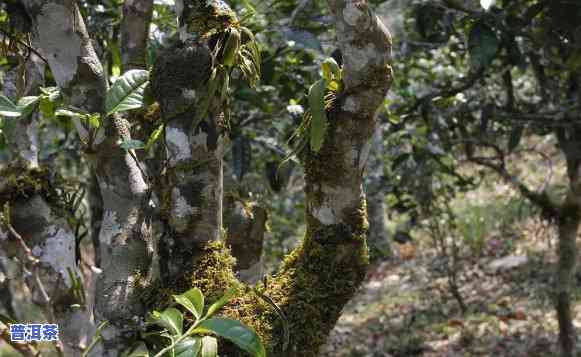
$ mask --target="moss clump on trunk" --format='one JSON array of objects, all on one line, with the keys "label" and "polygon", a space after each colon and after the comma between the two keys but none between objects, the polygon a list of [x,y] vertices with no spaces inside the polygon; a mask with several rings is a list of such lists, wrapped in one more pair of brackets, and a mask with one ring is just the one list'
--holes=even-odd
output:
[{"label": "moss clump on trunk", "polygon": [[40,194],[44,196],[49,197],[55,193],[51,188],[49,184],[50,180],[50,173],[44,169],[29,169],[25,167],[17,166],[8,166],[0,171],[0,202],[4,203],[15,199],[31,197],[35,194]]},{"label": "moss clump on trunk", "polygon": [[198,34],[206,37],[223,30],[229,26],[238,23],[237,15],[223,0],[209,0],[205,1],[198,1],[193,4],[190,2],[187,3],[180,18],[180,26],[187,22],[188,32]]},{"label": "moss clump on trunk", "polygon": [[151,73],[151,90],[161,109],[162,117],[165,122],[182,113],[189,111],[191,106],[196,102],[196,91],[201,89],[206,83],[210,75],[209,71],[212,65],[212,58],[210,50],[206,42],[192,40],[185,42],[178,42],[166,49],[156,60]]},{"label": "moss clump on trunk", "polygon": [[[320,225],[316,219],[308,215],[309,228],[302,244],[287,257],[280,272],[272,278],[267,280],[266,286],[257,287],[258,294],[251,288],[239,282],[233,271],[234,259],[223,242],[219,241],[206,243],[198,251],[197,256],[182,276],[165,285],[147,292],[150,305],[157,309],[164,309],[171,301],[171,295],[182,293],[193,287],[201,289],[209,304],[220,298],[229,287],[237,287],[239,292],[220,312],[222,316],[239,320],[256,331],[271,355],[281,355],[285,341],[283,323],[287,324],[291,336],[286,355],[300,357],[314,357],[325,342],[340,315],[343,306],[352,298],[365,275],[368,259],[365,238],[368,226],[366,216],[365,201],[345,223],[327,226]],[[221,354],[227,356],[238,356],[234,346],[223,341],[220,345]],[[274,306],[260,295],[270,298],[284,313],[286,321],[281,320]]]}]

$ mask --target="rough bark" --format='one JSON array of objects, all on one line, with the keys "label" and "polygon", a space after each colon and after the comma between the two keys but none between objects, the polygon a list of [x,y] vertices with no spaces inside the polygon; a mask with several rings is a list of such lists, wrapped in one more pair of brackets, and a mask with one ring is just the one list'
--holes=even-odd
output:
[{"label": "rough bark", "polygon": [[[353,295],[364,277],[367,263],[366,235],[368,226],[363,188],[363,176],[375,125],[375,114],[391,83],[391,40],[385,28],[362,0],[328,1],[336,20],[337,34],[344,61],[344,89],[336,98],[334,108],[328,113],[329,129],[322,148],[318,153],[308,152],[303,159],[306,173],[306,207],[307,233],[302,244],[287,259],[281,271],[263,287],[260,293],[240,295],[225,310],[226,315],[238,317],[256,329],[267,343],[272,355],[277,355],[283,346],[291,356],[315,356],[337,319],[343,306]],[[160,199],[167,230],[162,240],[164,258],[163,277],[172,277],[174,292],[196,286],[202,288],[209,301],[217,298],[229,285],[240,285],[232,270],[233,258],[221,241],[223,184],[222,161],[224,142],[222,128],[221,103],[214,102],[199,125],[192,125],[197,115],[195,102],[204,92],[209,73],[211,43],[195,34],[198,26],[225,26],[225,21],[235,21],[235,16],[222,1],[210,1],[224,12],[211,19],[205,18],[208,2],[191,0],[177,3],[181,41],[160,56],[151,76],[152,90],[158,100],[166,127],[164,136],[167,164],[161,182],[164,188]],[[120,116],[103,120],[104,127],[96,131],[77,121],[76,127],[98,181],[103,202],[103,216],[99,237],[102,272],[97,290],[95,313],[97,321],[109,320],[109,326],[102,331],[103,341],[92,353],[99,356],[117,356],[129,347],[142,327],[146,309],[143,293],[156,274],[151,269],[155,250],[149,219],[150,189],[134,153],[119,149],[119,142],[130,138],[128,125]],[[67,104],[88,112],[102,114],[106,84],[101,66],[92,49],[83,21],[75,4],[64,0],[26,0],[25,4],[33,22],[33,28]],[[281,309],[293,334],[288,343],[272,301]],[[50,231],[50,236],[67,232],[60,226]],[[41,234],[49,223],[38,218]],[[24,214],[13,222],[24,219],[25,205],[16,210]]]},{"label": "rough bark", "polygon": [[[104,125],[98,130],[78,121],[74,122],[80,138],[86,145],[86,156],[97,176],[103,200],[103,219],[99,237],[102,273],[98,278],[95,314],[98,321],[106,320],[110,322],[103,332],[103,351],[97,354],[116,356],[126,347],[127,340],[135,336],[143,322],[145,310],[136,292],[139,285],[147,285],[153,272],[150,271],[153,252],[148,209],[149,193],[147,184],[131,151],[125,151],[118,146],[120,141],[130,139],[127,123],[120,116],[103,120]],[[47,59],[55,79],[62,92],[66,104],[90,113],[104,113],[104,102],[107,86],[101,65],[94,51],[81,15],[75,2],[61,0],[28,0],[23,1],[33,22],[33,30],[39,38],[39,46]]]},{"label": "rough bark", "polygon": [[[16,120],[9,136],[10,146],[14,148],[10,165],[0,172],[0,205],[2,212],[0,223],[0,246],[7,259],[18,259],[23,263],[28,271],[25,281],[32,295],[32,301],[41,307],[48,321],[52,323],[58,323],[61,328],[63,345],[61,350],[68,356],[78,356],[82,347],[86,346],[88,336],[91,332],[91,324],[87,324],[90,315],[81,292],[73,290],[73,282],[71,276],[79,276],[79,270],[75,263],[75,237],[66,219],[66,212],[53,186],[57,186],[48,171],[39,169],[38,156],[38,112]],[[22,93],[11,93],[9,84],[5,93],[13,100],[18,96],[38,95],[40,85],[44,85],[44,65],[37,56],[31,55],[25,65],[27,70],[25,80],[26,85]],[[78,308],[71,307],[72,304],[80,304]]]},{"label": "rough bark", "polygon": [[221,236],[223,186],[222,161],[224,149],[224,139],[221,120],[223,117],[218,100],[211,104],[210,109],[204,118],[200,118],[195,103],[204,94],[212,62],[209,39],[193,38],[194,34],[187,30],[188,23],[201,16],[204,8],[199,6],[197,2],[176,3],[178,19],[181,26],[180,35],[180,42],[167,49],[158,59],[153,68],[152,75],[152,91],[159,103],[163,120],[166,124],[165,133],[165,141],[167,161],[165,169],[162,203],[162,214],[166,220],[171,234],[167,234],[160,243],[160,253],[163,257],[161,271],[165,277],[175,276],[196,262],[199,247],[211,241],[219,240]]},{"label": "rough bark", "polygon": [[[251,326],[261,335],[272,355],[315,356],[339,317],[342,308],[353,295],[364,278],[368,260],[366,238],[368,226],[363,184],[363,175],[375,126],[375,115],[392,81],[391,60],[391,39],[386,29],[372,13],[364,1],[329,1],[330,7],[336,19],[337,36],[344,59],[344,91],[338,95],[333,109],[328,113],[329,127],[323,146],[318,153],[307,152],[304,161],[306,176],[306,207],[307,233],[302,243],[286,260],[280,272],[255,294],[242,294],[225,308],[225,315],[239,319]],[[177,283],[177,291],[197,286],[211,299],[218,297],[228,286],[239,285],[232,270],[233,260],[223,243],[217,242],[202,247],[200,258],[186,281]],[[282,323],[271,303],[275,303],[284,315],[286,323]],[[292,334],[288,340],[282,325],[287,325]]]},{"label": "rough bark", "polygon": [[[363,175],[370,148],[370,141],[375,128],[375,115],[387,92],[392,80],[391,59],[391,39],[387,30],[369,8],[365,1],[327,1],[334,16],[338,43],[343,56],[344,92],[338,95],[334,109],[328,113],[330,128],[320,153],[309,152],[305,160],[307,234],[302,245],[286,260],[281,272],[274,279],[272,287],[267,287],[266,292],[284,311],[294,335],[291,339],[290,348],[292,356],[315,356],[339,317],[342,308],[353,295],[364,278],[367,262],[366,234],[368,227],[363,187]],[[303,316],[311,316],[307,321]]]},{"label": "rough bark", "polygon": [[99,239],[99,233],[101,229],[103,214],[103,201],[100,190],[98,180],[95,174],[91,172],[91,176],[88,185],[88,199],[90,214],[90,235],[94,249],[94,260],[96,268],[101,266],[101,259]]}]

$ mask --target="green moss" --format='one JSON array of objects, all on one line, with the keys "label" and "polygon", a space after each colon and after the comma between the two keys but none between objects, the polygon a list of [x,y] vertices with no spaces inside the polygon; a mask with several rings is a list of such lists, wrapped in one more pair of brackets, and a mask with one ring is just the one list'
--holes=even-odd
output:
[{"label": "green moss", "polygon": [[189,32],[198,34],[204,37],[208,37],[229,27],[238,23],[237,17],[234,11],[222,0],[211,0],[207,2],[198,2],[194,5],[186,6],[183,15],[183,21],[187,23]]},{"label": "green moss", "polygon": [[[250,288],[237,280],[233,271],[234,259],[223,242],[210,242],[199,248],[195,258],[182,276],[166,284],[157,283],[143,299],[156,309],[164,309],[171,301],[171,295],[181,293],[193,287],[201,288],[209,305],[220,298],[228,288],[235,286],[239,292],[220,312],[221,316],[239,320],[257,332],[271,355],[281,355],[284,342],[283,323],[287,324],[290,333],[289,355],[300,357],[315,356],[339,318],[342,308],[354,294],[365,275],[368,258],[365,237],[367,226],[365,202],[360,207],[346,223],[329,226],[319,225],[314,217],[308,217],[309,228],[302,244],[286,258],[281,272],[267,282],[267,287],[260,287],[260,293],[271,299],[285,314],[285,322],[281,320],[273,306]],[[236,348],[222,340],[219,347],[223,355],[237,356]]]},{"label": "green moss", "polygon": [[67,217],[66,210],[66,205],[61,196],[56,190],[54,186],[57,179],[60,186],[66,190],[74,190],[77,185],[57,177],[52,178],[49,171],[43,168],[36,168],[30,169],[16,164],[8,166],[0,171],[0,182],[2,182],[2,189],[0,192],[0,207],[6,203],[21,199],[26,199],[38,194],[42,196],[46,201],[64,217]]},{"label": "green moss", "polygon": [[343,161],[344,152],[340,144],[342,143],[337,143],[335,134],[337,124],[333,114],[328,114],[329,118],[329,122],[327,132],[324,143],[320,151],[316,153],[308,149],[304,159],[304,165],[307,182],[315,182],[326,183],[332,185],[338,185],[342,183],[343,179],[341,173],[345,172]]},{"label": "green moss", "polygon": [[198,41],[188,41],[187,43],[179,42],[167,48],[163,52],[157,59],[151,72],[151,90],[160,107],[163,119],[165,122],[178,115],[190,111],[195,102],[194,91],[199,90],[206,84],[209,78],[209,70],[212,64],[212,56],[209,48],[206,43]]},{"label": "green moss", "polygon": [[231,256],[230,252],[222,241],[214,241],[206,244],[201,250],[200,258],[196,262],[187,276],[186,284],[185,288],[196,287],[200,289],[209,301],[214,301],[221,297],[225,291],[231,287],[239,284],[233,272],[233,267],[235,263],[235,259]]},{"label": "green moss", "polygon": [[[262,293],[272,299],[284,313],[291,334],[288,352],[290,356],[305,357],[316,356],[319,349],[325,342],[340,315],[342,308],[353,295],[364,278],[369,258],[365,239],[367,228],[365,204],[363,200],[359,209],[343,224],[322,227],[313,217],[308,217],[309,228],[302,244],[286,258],[281,272],[269,281]],[[226,306],[223,314],[241,321],[254,329],[261,337],[268,348],[270,355],[282,355],[282,348],[284,341],[282,322],[274,308],[254,293],[250,292],[234,299],[231,304]]]},{"label": "green moss", "polygon": [[[389,86],[393,79],[393,71],[392,67],[388,64],[384,66],[380,67],[373,67],[368,72],[366,76],[366,86],[373,88],[385,86]],[[386,82],[386,78],[388,79]]]}]

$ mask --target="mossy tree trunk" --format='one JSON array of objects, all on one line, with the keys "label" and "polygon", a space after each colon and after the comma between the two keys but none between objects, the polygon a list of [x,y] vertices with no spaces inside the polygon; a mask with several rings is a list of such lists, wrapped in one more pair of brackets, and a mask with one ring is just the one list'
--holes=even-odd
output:
[{"label": "mossy tree trunk", "polygon": [[[75,237],[68,223],[68,215],[55,189],[63,189],[52,173],[45,169],[39,169],[38,146],[39,113],[34,112],[9,124],[9,146],[12,150],[10,163],[0,171],[0,249],[4,257],[3,268],[10,268],[16,258],[20,263],[25,277],[24,281],[30,292],[32,302],[39,306],[49,322],[59,324],[63,335],[62,342],[57,349],[66,356],[80,356],[80,347],[93,332],[89,317],[90,313],[83,300],[74,292],[72,276],[78,277],[80,273],[75,264]],[[33,53],[22,65],[26,68],[25,77],[22,81],[25,86],[15,84],[19,76],[12,76],[17,70],[10,71],[5,80],[5,95],[14,100],[20,96],[39,95],[39,87],[43,85],[45,64]],[[6,309],[10,312],[15,312],[12,305],[17,301],[10,301]],[[21,93],[11,92],[11,88],[21,88]],[[71,304],[78,304],[80,308],[72,308]],[[12,292],[8,289],[3,294]]]},{"label": "mossy tree trunk", "polygon": [[[322,148],[318,153],[308,152],[304,159],[306,178],[306,207],[307,233],[301,245],[286,260],[280,272],[263,287],[261,294],[270,298],[284,313],[291,335],[287,344],[278,315],[272,307],[253,294],[239,296],[227,308],[226,315],[239,318],[256,329],[268,344],[270,352],[275,355],[284,353],[283,346],[290,356],[315,356],[338,318],[342,308],[353,295],[364,277],[368,260],[366,238],[368,226],[363,184],[363,176],[370,148],[370,141],[375,129],[375,115],[386,94],[392,79],[390,60],[391,39],[386,29],[372,13],[363,1],[330,1],[329,5],[336,19],[337,38],[343,55],[345,89],[338,96],[333,110],[328,113],[329,129]],[[183,290],[192,285],[199,287],[209,296],[217,296],[229,286],[239,284],[228,267],[232,262],[223,245],[212,243],[204,248],[186,281],[178,283]],[[188,19],[181,19],[180,23],[188,23]],[[204,46],[191,42],[195,46]]]},{"label": "mossy tree trunk", "polygon": [[[161,54],[151,74],[152,91],[159,104],[164,124],[165,164],[163,175],[155,178],[155,188],[146,175],[147,169],[134,152],[122,149],[118,144],[131,138],[129,122],[121,116],[105,118],[104,101],[107,85],[101,64],[92,47],[81,15],[75,3],[63,0],[24,0],[40,48],[45,56],[67,104],[90,113],[101,113],[104,119],[101,128],[95,129],[80,121],[74,122],[87,159],[97,179],[102,200],[102,216],[98,240],[101,272],[95,292],[94,322],[108,321],[100,342],[91,354],[97,356],[119,356],[137,340],[151,301],[144,298],[144,289],[153,294],[176,293],[194,286],[201,287],[209,301],[220,296],[228,286],[243,285],[235,278],[231,253],[221,241],[223,189],[222,158],[226,141],[221,103],[212,102],[208,113],[202,117],[195,103],[205,92],[212,59],[213,44],[195,32],[199,26],[219,27],[236,20],[235,14],[221,1],[191,0],[176,2],[181,40]],[[335,18],[337,37],[343,57],[344,89],[337,96],[333,109],[328,112],[329,128],[320,152],[308,152],[304,155],[307,233],[302,243],[286,260],[281,271],[256,293],[240,294],[224,309],[224,314],[240,318],[258,331],[274,356],[284,353],[294,356],[315,356],[338,318],[342,307],[354,294],[364,277],[368,260],[366,238],[368,227],[363,178],[375,125],[375,115],[391,83],[391,41],[388,32],[363,0],[329,0],[329,7]],[[69,248],[75,239],[64,221],[57,218],[49,204],[38,193],[27,198],[11,197],[8,202],[14,209],[14,228],[26,242],[52,241]],[[53,284],[66,266],[74,268],[74,249],[56,250],[49,244],[39,244],[39,254],[54,271],[46,276]],[[153,188],[159,197],[163,231],[153,233],[151,201]],[[124,65],[130,69],[144,52],[127,45]],[[72,314],[86,331],[94,328],[91,316],[80,317],[74,310]],[[283,332],[281,320],[269,300],[281,308],[291,333],[288,337]],[[68,313],[72,302],[63,298],[54,306]],[[140,11],[125,12],[138,14],[140,31],[146,31]],[[66,329],[64,339],[70,339],[80,332]],[[155,253],[160,251],[160,272],[156,272]],[[33,219],[36,225],[28,229],[19,223]],[[131,43],[144,44],[142,32]],[[83,347],[75,342],[77,349],[69,355],[79,354]],[[219,14],[208,12],[209,7],[219,10]],[[152,291],[151,282],[162,289]],[[158,248],[154,236],[161,236]]]},{"label": "mossy tree trunk", "polygon": [[[97,177],[103,201],[103,216],[99,238],[99,244],[102,273],[98,276],[94,311],[97,321],[110,320],[103,333],[103,345],[93,351],[98,355],[118,356],[127,346],[127,341],[134,338],[144,320],[145,308],[136,294],[135,281],[146,282],[150,272],[153,251],[149,218],[149,189],[133,153],[123,150],[118,142],[130,139],[128,124],[122,117],[114,117],[102,121],[103,125],[98,130],[79,120],[74,121],[80,140],[84,143],[85,155]],[[104,102],[107,86],[101,63],[95,53],[78,7],[75,2],[54,0],[28,0],[23,2],[33,25],[32,32],[38,37],[38,45],[48,62],[66,104],[87,112],[105,114]]]}]

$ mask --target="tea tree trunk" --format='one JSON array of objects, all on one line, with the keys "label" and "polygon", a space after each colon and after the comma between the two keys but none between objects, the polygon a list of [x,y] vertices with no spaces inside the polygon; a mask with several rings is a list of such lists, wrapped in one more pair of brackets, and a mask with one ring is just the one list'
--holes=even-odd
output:
[{"label": "tea tree trunk", "polygon": [[[303,158],[306,175],[306,234],[301,245],[287,257],[281,271],[252,291],[235,278],[232,256],[223,242],[222,226],[223,196],[223,155],[227,135],[220,103],[211,103],[209,112],[202,117],[196,103],[206,93],[214,43],[195,32],[196,24],[223,26],[208,9],[213,6],[223,12],[220,19],[235,19],[235,15],[222,1],[188,0],[176,2],[180,40],[159,56],[150,75],[151,88],[161,110],[161,119],[165,125],[158,163],[149,168],[134,151],[121,148],[120,143],[131,139],[134,116],[106,116],[104,102],[108,85],[101,64],[94,51],[79,10],[74,2],[59,0],[23,0],[40,50],[45,57],[67,105],[89,113],[101,113],[101,127],[95,128],[80,120],[74,122],[83,152],[98,185],[91,195],[93,221],[91,225],[97,245],[100,273],[94,293],[95,308],[77,304],[77,299],[85,299],[70,281],[77,270],[73,234],[66,220],[61,218],[57,200],[43,181],[45,170],[19,166],[15,174],[24,178],[0,181],[1,203],[11,209],[3,211],[2,244],[10,245],[12,257],[27,258],[25,245],[40,262],[36,265],[40,281],[52,294],[35,293],[35,301],[44,298],[48,318],[61,323],[65,355],[80,355],[92,338],[97,324],[107,321],[98,344],[89,353],[94,356],[119,356],[137,343],[148,311],[168,304],[169,296],[196,286],[202,289],[208,301],[216,300],[229,286],[240,286],[240,293],[224,308],[223,315],[241,319],[260,334],[272,355],[315,356],[339,317],[342,307],[354,294],[364,277],[368,260],[366,238],[368,227],[363,181],[377,111],[392,81],[390,35],[363,0],[329,0],[328,5],[334,17],[338,43],[343,55],[343,90],[337,94],[333,107],[327,114],[329,126],[320,152],[307,151]],[[126,69],[143,67],[151,2],[136,0],[125,3],[122,59]],[[274,304],[283,312],[290,335],[286,334]],[[228,354],[229,345],[221,344],[222,354]],[[29,140],[27,149],[34,151],[33,140]],[[160,219],[162,224],[153,224],[153,219]],[[154,172],[153,167],[161,167],[161,172]]]}]

